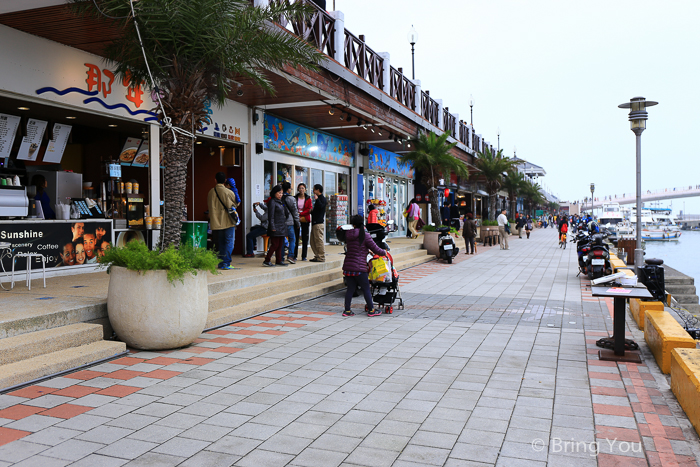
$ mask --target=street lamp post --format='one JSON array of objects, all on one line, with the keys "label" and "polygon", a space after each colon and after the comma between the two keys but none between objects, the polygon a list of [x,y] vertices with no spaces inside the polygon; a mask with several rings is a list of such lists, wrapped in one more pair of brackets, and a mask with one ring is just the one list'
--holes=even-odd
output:
[{"label": "street lamp post", "polygon": [[497,135],[498,141],[497,152],[500,151],[500,127],[498,127],[497,130]]},{"label": "street lamp post", "polygon": [[415,29],[412,24],[410,31],[407,36],[407,38],[411,46],[412,60],[412,79],[415,80],[415,67],[414,50],[414,46],[417,41],[418,35],[417,31]]},{"label": "street lamp post", "polygon": [[594,216],[593,210],[594,196],[595,184],[593,183],[590,184],[591,198],[591,218],[595,217]]},{"label": "street lamp post", "polygon": [[469,104],[470,108],[470,124],[473,128],[473,107],[475,102],[473,97],[474,96],[470,94]]},{"label": "street lamp post", "polygon": [[642,247],[642,237],[641,214],[642,209],[641,196],[641,134],[646,128],[646,121],[649,115],[646,111],[646,107],[656,106],[658,102],[652,101],[648,101],[643,97],[634,97],[627,103],[619,104],[619,108],[630,109],[629,118],[631,130],[635,133],[636,137],[636,208],[637,212],[636,227],[636,245],[634,257],[634,261],[635,273],[638,275],[639,270],[642,266],[644,254]]}]

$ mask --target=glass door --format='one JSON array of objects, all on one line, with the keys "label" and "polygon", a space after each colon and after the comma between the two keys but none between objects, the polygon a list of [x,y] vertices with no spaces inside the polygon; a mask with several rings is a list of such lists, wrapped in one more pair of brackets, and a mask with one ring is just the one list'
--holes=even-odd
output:
[{"label": "glass door", "polygon": [[399,185],[399,194],[398,201],[399,207],[398,214],[398,228],[399,226],[398,234],[401,236],[405,236],[407,232],[407,227],[406,218],[402,215],[407,206],[407,185],[406,181],[401,181]]}]

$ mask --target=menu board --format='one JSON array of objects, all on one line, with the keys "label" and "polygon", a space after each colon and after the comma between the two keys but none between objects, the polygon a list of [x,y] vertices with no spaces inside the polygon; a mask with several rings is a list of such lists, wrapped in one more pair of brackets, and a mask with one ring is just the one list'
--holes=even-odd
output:
[{"label": "menu board", "polygon": [[139,167],[144,167],[148,165],[149,159],[149,144],[148,140],[144,140],[141,144],[139,148],[133,161],[132,166]]},{"label": "menu board", "polygon": [[131,165],[134,160],[139,147],[141,143],[141,139],[129,137],[126,141],[119,158],[121,165]]},{"label": "menu board", "polygon": [[69,135],[72,128],[70,125],[55,123],[53,129],[53,137],[49,142],[43,158],[44,162],[60,163],[65,150]]},{"label": "menu board", "polygon": [[0,158],[8,158],[15,138],[20,121],[20,117],[0,113]]},{"label": "menu board", "polygon": [[38,155],[39,150],[48,122],[34,119],[29,119],[27,123],[27,130],[26,135],[22,140],[18,154],[17,159],[35,161]]}]

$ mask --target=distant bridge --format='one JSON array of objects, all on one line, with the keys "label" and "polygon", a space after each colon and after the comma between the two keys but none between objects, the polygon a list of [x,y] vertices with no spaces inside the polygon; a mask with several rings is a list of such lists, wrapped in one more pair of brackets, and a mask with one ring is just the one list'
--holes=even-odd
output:
[{"label": "distant bridge", "polygon": [[[660,190],[643,192],[641,200],[644,203],[648,202],[669,200],[681,198],[696,197],[700,196],[700,185],[683,187],[669,188]],[[636,204],[636,193],[624,193],[621,195],[611,195],[600,197],[594,197],[593,208],[601,208],[603,204],[614,202],[621,205]],[[591,206],[590,200],[580,202],[582,210],[589,210]]]}]

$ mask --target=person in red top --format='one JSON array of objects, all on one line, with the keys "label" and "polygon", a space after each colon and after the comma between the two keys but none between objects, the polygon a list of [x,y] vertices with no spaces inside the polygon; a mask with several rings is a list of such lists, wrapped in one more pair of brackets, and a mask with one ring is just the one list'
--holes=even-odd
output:
[{"label": "person in red top", "polygon": [[368,208],[367,223],[367,225],[376,224],[378,223],[378,216],[379,212],[377,208],[377,207],[372,204],[370,204]]},{"label": "person in red top", "polygon": [[559,230],[560,236],[559,247],[565,249],[566,249],[567,236],[568,228],[568,220],[565,215],[561,221]]},{"label": "person in red top", "polygon": [[297,203],[297,208],[299,212],[300,224],[300,234],[297,232],[294,248],[294,260],[297,260],[298,248],[301,240],[302,252],[302,261],[307,261],[307,256],[309,240],[309,232],[311,219],[312,201],[310,196],[306,194],[307,188],[304,183],[300,183],[297,189],[297,193],[295,196]]}]

